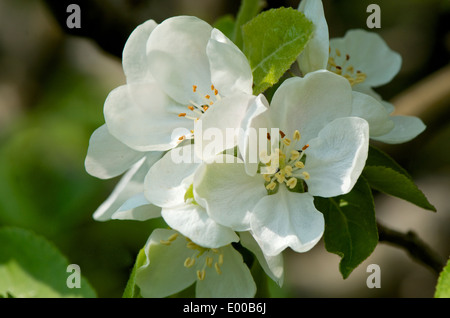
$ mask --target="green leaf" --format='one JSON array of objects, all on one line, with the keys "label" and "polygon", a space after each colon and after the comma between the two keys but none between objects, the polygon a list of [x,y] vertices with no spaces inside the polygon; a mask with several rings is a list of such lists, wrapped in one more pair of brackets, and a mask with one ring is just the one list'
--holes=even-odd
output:
[{"label": "green leaf", "polygon": [[300,12],[292,8],[278,8],[263,12],[243,26],[243,41],[244,45],[243,50],[249,61],[253,73],[254,87],[253,91],[255,95],[259,94],[276,83],[295,61],[297,57],[303,50],[312,35],[313,29],[313,24]]},{"label": "green leaf", "polygon": [[367,179],[371,187],[376,190],[385,193],[405,200],[418,206],[431,211],[436,211],[436,208],[431,204],[423,193],[415,184],[411,178],[391,168],[383,166],[366,166],[363,171],[362,175]]},{"label": "green leaf", "polygon": [[136,270],[144,264],[146,260],[146,257],[144,248],[142,248],[139,252],[137,257],[127,284],[123,294],[122,298],[141,298],[140,291],[139,287],[137,286],[135,282],[136,274]]},{"label": "green leaf", "polygon": [[450,260],[449,260],[443,270],[440,274],[436,288],[435,294],[434,297],[437,298],[450,298]]},{"label": "green leaf", "polygon": [[27,230],[16,228],[9,227],[0,229],[0,295],[4,297],[27,298],[49,298],[72,297],[82,297],[91,298],[96,297],[96,294],[85,278],[81,277],[80,284],[80,288],[69,288],[67,284],[67,280],[73,273],[68,268],[69,263],[53,244],[41,237]]},{"label": "green leaf", "polygon": [[371,190],[367,182],[364,178],[360,178],[350,193],[333,198],[324,198],[316,197],[315,202],[316,208],[324,214],[325,222],[325,227],[324,240],[327,251],[339,255],[341,259],[339,267],[341,274],[345,280],[355,268],[372,253],[378,242],[378,233],[375,216],[374,204]]},{"label": "green leaf", "polygon": [[392,169],[406,176],[411,179],[413,179],[412,178],[406,170],[401,166],[392,158],[387,154],[379,149],[371,145],[369,147],[368,158],[366,162],[366,166],[384,166]]},{"label": "green leaf", "polygon": [[243,46],[243,41],[242,26],[256,16],[261,10],[264,5],[264,1],[258,0],[242,0],[236,19],[236,22],[234,28],[234,32],[230,38],[241,50]]},{"label": "green leaf", "polygon": [[236,24],[232,15],[225,15],[216,20],[216,21],[213,26],[215,28],[219,30],[226,36],[230,39],[233,39],[235,30],[235,26]]}]

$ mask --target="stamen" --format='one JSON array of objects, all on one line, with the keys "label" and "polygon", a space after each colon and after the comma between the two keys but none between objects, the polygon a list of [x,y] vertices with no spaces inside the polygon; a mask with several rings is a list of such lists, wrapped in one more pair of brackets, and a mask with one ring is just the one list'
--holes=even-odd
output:
[{"label": "stamen", "polygon": [[186,113],[180,113],[179,112],[178,117],[186,117]]},{"label": "stamen", "polygon": [[350,58],[349,54],[346,54],[346,60],[347,62]]},{"label": "stamen", "polygon": [[336,47],[335,51],[337,56],[340,57],[341,55],[340,49],[339,51]]},{"label": "stamen", "polygon": [[289,165],[287,166],[283,169],[286,175],[286,176],[290,177],[292,174],[293,169],[292,166]]},{"label": "stamen", "polygon": [[267,133],[267,139],[270,140],[271,140],[271,138],[270,133]]},{"label": "stamen", "polygon": [[203,111],[206,112],[209,108],[209,106],[205,105],[203,106],[202,107]]},{"label": "stamen", "polygon": [[167,245],[167,246],[171,245],[172,242],[167,240],[160,240],[160,244]]},{"label": "stamen", "polygon": [[184,263],[184,267],[189,268],[191,268],[195,263],[195,258],[188,257],[188,259],[187,257]]},{"label": "stamen", "polygon": [[205,277],[206,273],[204,269],[202,270],[197,270],[197,278],[202,281],[206,278]]},{"label": "stamen", "polygon": [[219,259],[218,262],[219,266],[222,266],[224,261],[224,255],[222,254],[219,255]]},{"label": "stamen", "polygon": [[276,183],[272,181],[272,182],[269,183],[266,187],[266,189],[271,191],[275,189],[276,185]]},{"label": "stamen", "polygon": [[299,161],[295,163],[295,167],[301,169],[305,167],[304,163],[300,161]]},{"label": "stamen", "polygon": [[280,130],[279,132],[282,139],[285,137],[285,133],[284,132]]},{"label": "stamen", "polygon": [[194,85],[192,86],[193,90],[194,94],[197,90],[197,86],[195,85]]},{"label": "stamen", "polygon": [[293,161],[299,158],[300,157],[300,153],[297,151],[296,150],[292,150],[291,153],[290,161],[291,160]]},{"label": "stamen", "polygon": [[295,130],[293,137],[294,140],[299,141],[301,138],[300,132],[297,130]]},{"label": "stamen", "polygon": [[213,258],[208,256],[205,261],[206,265],[211,268],[212,267],[213,259]]},{"label": "stamen", "polygon": [[291,140],[287,138],[285,138],[284,137],[283,142],[286,146],[289,146],[291,142]]},{"label": "stamen", "polygon": [[177,239],[177,237],[180,235],[177,233],[175,233],[169,237],[168,240],[168,241],[172,242]]},{"label": "stamen", "polygon": [[307,144],[301,148],[303,149],[301,150],[305,151],[309,146],[309,144]]},{"label": "stamen", "polygon": [[194,107],[192,106],[188,106],[188,109],[192,111],[194,111]]},{"label": "stamen", "polygon": [[304,175],[305,180],[308,180],[310,177],[309,173],[305,171],[303,172],[302,173],[303,177]]},{"label": "stamen", "polygon": [[278,171],[275,175],[275,178],[276,176],[278,182],[281,183],[283,183],[285,180],[285,176],[283,172],[282,174],[281,170],[279,173]]},{"label": "stamen", "polygon": [[270,175],[266,174],[264,174],[263,177],[266,182],[270,182],[271,180],[271,179]]},{"label": "stamen", "polygon": [[295,178],[290,178],[286,183],[289,188],[291,189],[295,188],[295,187],[297,184],[297,179]]},{"label": "stamen", "polygon": [[205,95],[206,100],[207,99],[210,99],[211,96],[209,95]]},{"label": "stamen", "polygon": [[222,272],[218,263],[216,262],[214,265],[216,271],[219,275],[223,273]]}]

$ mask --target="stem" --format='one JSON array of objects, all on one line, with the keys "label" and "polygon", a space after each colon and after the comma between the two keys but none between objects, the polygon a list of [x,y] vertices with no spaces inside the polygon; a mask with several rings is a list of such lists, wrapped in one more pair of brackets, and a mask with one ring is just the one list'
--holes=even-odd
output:
[{"label": "stem", "polygon": [[377,224],[380,242],[384,242],[405,249],[413,259],[425,265],[438,275],[442,270],[445,264],[443,259],[424,242],[418,237],[416,233],[409,231],[406,233],[402,233],[388,228],[378,223]]}]

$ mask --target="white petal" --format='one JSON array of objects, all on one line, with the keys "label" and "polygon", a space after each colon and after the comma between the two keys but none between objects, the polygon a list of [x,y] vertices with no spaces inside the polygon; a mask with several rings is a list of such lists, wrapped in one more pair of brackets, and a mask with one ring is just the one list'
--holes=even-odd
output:
[{"label": "white petal", "polygon": [[413,139],[425,130],[426,127],[422,120],[416,117],[412,116],[392,116],[390,117],[394,124],[394,128],[388,133],[384,135],[373,138],[375,140],[390,144],[396,144],[405,142],[409,141]]},{"label": "white petal", "polygon": [[307,74],[304,78],[295,77],[288,79],[279,87],[273,97],[269,111],[270,115],[273,119],[273,124],[288,136],[292,136],[295,130],[299,130],[302,137],[302,142],[306,143],[312,138],[316,137],[320,130],[328,123],[336,118],[349,116],[351,112],[352,96],[352,91],[349,82],[341,76],[335,74],[327,71],[318,71]]},{"label": "white petal", "polygon": [[281,187],[276,194],[265,196],[255,207],[252,215],[251,224],[252,231],[256,240],[264,253],[269,256],[275,256],[279,254],[288,247],[292,248],[295,252],[305,252],[311,249],[320,239],[324,230],[324,219],[322,214],[315,209],[313,197],[307,193],[296,193],[288,191],[285,187]]},{"label": "white petal", "polygon": [[249,107],[255,99],[255,96],[239,94],[224,98],[216,102],[212,107],[207,110],[200,120],[196,122],[194,126],[195,146],[196,155],[203,160],[208,161],[224,150],[234,148],[238,143],[240,125]]},{"label": "white petal", "polygon": [[130,35],[124,47],[122,62],[125,75],[126,75],[127,83],[144,82],[153,82],[154,80],[149,70],[146,53],[146,49],[147,41],[152,31],[156,28],[157,24],[154,20],[148,20],[137,27]]},{"label": "white petal", "polygon": [[[166,208],[172,208],[184,204],[186,192],[193,182],[194,174],[201,161],[195,161],[193,157],[193,147],[189,144],[188,146],[180,147],[173,149],[166,154],[157,162],[151,168],[145,178],[145,193],[146,197],[152,204]],[[186,162],[178,161],[178,158],[186,158]]]},{"label": "white petal", "polygon": [[367,75],[366,79],[362,84],[376,87],[385,84],[391,81],[394,76],[399,72],[401,66],[402,60],[400,55],[390,49],[382,38],[376,33],[366,31],[362,29],[348,30],[343,38],[330,39],[331,54],[337,49],[341,52],[341,59],[336,57],[338,65],[343,64],[346,54],[350,57],[345,65],[352,65],[355,71],[359,70]]},{"label": "white petal", "polygon": [[93,176],[103,179],[107,179],[115,177],[121,174],[130,168],[135,163],[145,155],[145,153],[133,150],[118,140],[110,134],[106,125],[103,125],[95,130],[91,136],[85,162],[86,171]]},{"label": "white petal", "polygon": [[284,262],[282,253],[274,256],[268,256],[264,254],[256,241],[253,237],[250,231],[248,232],[239,232],[240,242],[242,246],[251,251],[256,257],[261,266],[266,274],[280,286],[282,286],[284,279]]},{"label": "white petal", "polygon": [[229,96],[238,93],[252,94],[252,90],[253,78],[251,69],[248,60],[236,45],[231,41],[220,31],[214,28],[211,33],[211,37],[206,48],[210,64],[212,83],[222,96]]},{"label": "white petal", "polygon": [[122,204],[117,211],[112,214],[111,219],[125,220],[129,220],[144,221],[149,219],[156,218],[161,216],[161,208],[153,205],[146,199],[143,192],[137,194],[133,196]]},{"label": "white petal", "polygon": [[174,230],[156,229],[151,234],[145,246],[146,263],[136,271],[136,283],[139,287],[142,296],[152,298],[160,298],[169,296],[182,290],[193,284],[196,279],[196,272],[189,268],[184,267],[184,262],[186,258],[192,256],[192,250],[186,248],[186,242],[185,238],[180,236],[169,245],[161,244],[161,241],[167,241],[170,236],[176,233]]},{"label": "white petal", "polygon": [[[170,149],[176,146],[179,142],[178,138],[182,135],[187,134],[193,125],[193,121],[177,116],[181,112],[185,112],[186,108],[179,105],[162,92],[156,84],[129,84],[115,89],[107,97],[104,108],[105,120],[111,134],[116,138],[131,148],[142,151],[148,151],[152,150],[163,151]],[[183,133],[175,133],[178,128],[184,128]]]},{"label": "white petal", "polygon": [[197,18],[188,16],[179,16],[167,19],[157,26],[151,34],[147,44],[147,53],[149,66],[152,74],[159,84],[162,89],[172,98],[182,104],[188,104],[191,99],[197,98],[193,92],[192,86],[197,85],[199,90],[206,93],[210,92],[211,80],[211,76],[209,66],[209,61],[206,52],[206,47],[210,38],[212,27],[205,22]]},{"label": "white petal", "polygon": [[[126,201],[138,194],[143,193],[144,189],[144,179],[151,166],[161,157],[160,153],[154,152],[156,153],[150,153],[147,157],[143,158],[132,166],[124,175],[120,180],[110,195],[97,209],[94,213],[93,218],[98,221],[103,221],[110,220],[113,214],[120,209]],[[154,208],[148,210],[149,215],[154,215]],[[126,211],[121,209],[124,213]]]},{"label": "white petal", "polygon": [[308,172],[310,176],[306,182],[308,186],[308,191],[312,196],[331,197],[347,193],[352,189],[364,167],[368,152],[369,131],[368,123],[363,119],[355,117],[350,117],[346,118],[340,118],[335,120],[329,124],[320,132],[318,137],[309,142],[309,148],[305,151],[306,159],[304,171]]},{"label": "white petal", "polygon": [[326,69],[328,61],[329,45],[329,39],[328,26],[325,17],[322,1],[318,0],[301,0],[298,10],[304,13],[307,18],[314,24],[314,33],[304,50],[297,59],[299,64],[300,69],[304,74],[322,69]]},{"label": "white petal", "polygon": [[224,262],[221,267],[221,274],[216,273],[213,269],[209,269],[206,273],[205,279],[202,281],[197,281],[196,288],[196,297],[201,298],[249,298],[254,297],[257,289],[250,271],[247,266],[243,261],[242,255],[231,246],[227,246],[220,249],[223,253]]},{"label": "white petal", "polygon": [[[257,172],[259,161],[259,154],[261,150],[259,145],[260,129],[266,129],[271,126],[269,123],[269,118],[264,114],[269,108],[269,104],[264,95],[260,94],[256,98],[253,103],[249,106],[245,116],[244,117],[241,122],[241,128],[238,143],[239,150],[244,160],[246,172],[251,176],[254,176]],[[261,138],[267,138],[265,136]]]},{"label": "white petal", "polygon": [[261,197],[265,196],[267,192],[264,186],[264,180],[262,176],[258,175],[254,177],[248,176],[245,172],[244,163],[238,163],[231,164],[221,163],[212,163],[210,164],[203,164],[199,169],[194,178],[194,194],[197,202],[206,207],[208,213],[215,221],[236,231],[245,231],[249,229],[249,213]]},{"label": "white petal", "polygon": [[212,220],[208,215],[205,209],[199,205],[186,203],[178,207],[170,208],[164,208],[162,211],[162,216],[168,225],[172,228],[178,231],[185,236],[190,238],[193,242],[203,247],[212,248],[217,248],[240,240],[235,232],[229,228],[221,225]]},{"label": "white petal", "polygon": [[369,127],[370,137],[375,137],[383,135],[391,131],[394,126],[393,122],[390,118],[389,114],[384,106],[374,98],[368,95],[354,91],[353,94],[352,116],[359,117],[365,119],[369,123]]}]

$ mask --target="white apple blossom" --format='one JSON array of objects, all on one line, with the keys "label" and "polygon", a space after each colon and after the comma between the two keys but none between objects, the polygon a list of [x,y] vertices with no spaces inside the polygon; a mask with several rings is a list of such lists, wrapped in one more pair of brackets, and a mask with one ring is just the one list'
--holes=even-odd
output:
[{"label": "white apple blossom", "polygon": [[[265,255],[277,255],[288,247],[298,252],[308,251],[318,242],[324,231],[324,216],[314,207],[314,196],[331,197],[347,193],[352,189],[364,167],[368,152],[368,123],[363,119],[351,116],[353,95],[349,82],[342,77],[327,71],[319,71],[307,74],[304,78],[289,78],[276,91],[269,107],[259,115],[249,119],[249,128],[258,129],[264,127],[268,129],[279,128],[281,141],[276,143],[274,152],[269,155],[260,152],[261,159],[268,156],[270,160],[261,160],[259,164],[243,163],[228,164],[212,163],[202,165],[194,180],[194,191],[197,201],[206,207],[208,213],[215,221],[238,231],[251,231]],[[251,147],[251,141],[244,147]],[[249,152],[244,148],[244,155]]]},{"label": "white apple blossom", "polygon": [[346,78],[352,86],[353,90],[371,96],[374,100],[364,97],[357,97],[366,100],[362,103],[355,103],[353,115],[366,119],[369,123],[370,129],[370,135],[372,139],[392,144],[406,142],[414,138],[425,130],[425,126],[419,118],[412,116],[389,116],[394,110],[394,106],[381,98],[382,97],[372,89],[390,82],[400,69],[402,60],[400,55],[389,48],[384,41],[378,34],[360,29],[349,30],[343,38],[329,39],[328,28],[324,13],[322,1],[318,0],[302,0],[298,9],[315,24],[315,30],[313,36],[303,52],[298,57],[298,64],[303,74],[322,69],[326,69]]},{"label": "white apple blossom", "polygon": [[[175,147],[184,140],[193,137],[194,123],[201,118],[203,122],[211,121],[212,126],[220,128],[225,115],[220,115],[220,109],[233,109],[227,122],[234,121],[234,126],[239,126],[239,117],[244,114],[249,103],[252,99],[252,73],[246,57],[229,39],[218,30],[213,28],[207,23],[197,18],[188,16],[171,17],[158,25],[151,20],[138,27],[127,41],[123,55],[123,65],[127,80],[127,84],[114,89],[107,97],[104,108],[105,121],[110,133],[121,142],[137,151],[165,151]],[[208,115],[208,109],[214,109],[214,114]]]},{"label": "white apple blossom", "polygon": [[124,174],[109,197],[98,207],[93,216],[97,221],[104,221],[112,219],[123,219],[146,220],[152,218],[159,217],[161,209],[149,203],[144,196],[144,179],[149,169],[155,162],[161,158],[163,152],[142,152],[136,151],[128,147],[113,137],[108,131],[106,124],[95,130],[91,137],[85,161],[86,171],[93,176],[102,179],[109,179]]},{"label": "white apple blossom", "polygon": [[254,297],[256,290],[256,286],[252,276],[240,253],[229,244],[218,248],[205,248],[197,244],[173,230],[163,229],[156,229],[151,234],[145,246],[146,263],[136,270],[136,282],[143,297],[166,297],[181,291],[196,282],[196,297],[203,298],[245,298]]}]

